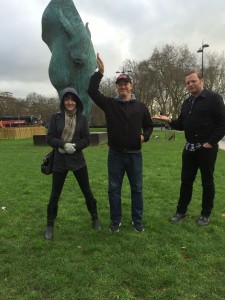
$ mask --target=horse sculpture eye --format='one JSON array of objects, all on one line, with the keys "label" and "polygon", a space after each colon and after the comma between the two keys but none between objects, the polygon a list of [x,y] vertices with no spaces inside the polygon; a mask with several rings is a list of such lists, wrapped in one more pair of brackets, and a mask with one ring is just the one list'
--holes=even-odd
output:
[{"label": "horse sculpture eye", "polygon": [[82,68],[80,67],[84,66],[84,62],[81,60],[77,59],[73,59],[73,64],[75,68]]}]

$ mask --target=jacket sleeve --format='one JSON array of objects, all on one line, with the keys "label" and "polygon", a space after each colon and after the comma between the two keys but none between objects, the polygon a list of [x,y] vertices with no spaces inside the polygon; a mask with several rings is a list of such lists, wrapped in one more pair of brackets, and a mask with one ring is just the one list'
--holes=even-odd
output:
[{"label": "jacket sleeve", "polygon": [[179,131],[183,131],[184,130],[182,118],[182,117],[181,113],[178,118],[176,120],[172,119],[171,122],[171,123],[168,124],[172,127],[171,128]]},{"label": "jacket sleeve", "polygon": [[64,142],[60,139],[62,138],[58,137],[57,130],[57,119],[59,116],[59,114],[57,113],[53,113],[55,114],[52,114],[50,119],[48,128],[47,137],[47,143],[53,148],[64,148]]},{"label": "jacket sleeve", "polygon": [[88,91],[87,91],[92,100],[94,101],[97,106],[98,106],[103,110],[104,110],[107,99],[107,97],[106,97],[100,93],[99,88],[100,83],[103,76],[99,71],[97,71],[91,76],[89,84]]},{"label": "jacket sleeve", "polygon": [[216,94],[212,112],[213,119],[214,121],[214,125],[213,132],[209,138],[208,138],[207,142],[212,145],[217,144],[225,135],[225,107],[223,99],[219,94]]},{"label": "jacket sleeve", "polygon": [[153,124],[149,111],[145,105],[145,111],[143,121],[143,130],[144,142],[147,142],[149,139],[152,133],[153,129]]},{"label": "jacket sleeve", "polygon": [[90,142],[90,135],[88,123],[86,116],[82,115],[80,120],[81,124],[81,127],[79,139],[75,141],[76,145],[76,150],[78,151],[83,149],[89,146]]}]

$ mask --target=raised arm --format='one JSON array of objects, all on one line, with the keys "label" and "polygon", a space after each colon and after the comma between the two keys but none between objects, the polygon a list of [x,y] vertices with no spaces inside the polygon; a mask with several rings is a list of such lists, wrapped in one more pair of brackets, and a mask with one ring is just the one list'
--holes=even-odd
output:
[{"label": "raised arm", "polygon": [[104,73],[104,64],[102,60],[99,55],[99,53],[97,53],[97,64],[99,72],[103,75]]},{"label": "raised arm", "polygon": [[97,105],[103,110],[105,109],[106,101],[109,99],[103,95],[99,90],[100,83],[102,78],[103,78],[104,68],[104,64],[99,55],[99,53],[97,53],[97,61],[98,71],[97,71],[91,76],[88,89],[88,93],[91,98],[95,103]]}]

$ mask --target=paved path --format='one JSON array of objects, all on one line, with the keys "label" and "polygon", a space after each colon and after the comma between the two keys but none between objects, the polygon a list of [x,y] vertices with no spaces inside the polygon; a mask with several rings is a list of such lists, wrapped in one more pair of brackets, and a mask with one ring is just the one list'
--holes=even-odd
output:
[{"label": "paved path", "polygon": [[225,150],[225,140],[224,139],[219,142],[219,147],[220,149]]},{"label": "paved path", "polygon": [[[219,144],[219,149],[225,150],[225,136],[224,138],[220,140],[218,144]],[[159,130],[161,129],[158,127],[153,129],[157,130]],[[164,127],[160,130],[163,130],[166,129]]]}]

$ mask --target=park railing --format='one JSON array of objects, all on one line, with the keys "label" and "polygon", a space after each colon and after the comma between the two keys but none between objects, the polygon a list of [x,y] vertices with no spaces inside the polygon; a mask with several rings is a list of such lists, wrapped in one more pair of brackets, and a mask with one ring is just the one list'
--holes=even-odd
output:
[{"label": "park railing", "polygon": [[33,137],[33,135],[39,135],[46,134],[46,130],[45,127],[41,126],[20,126],[22,127],[5,128],[1,128],[0,131],[0,139],[14,139],[12,140],[27,138]]}]

